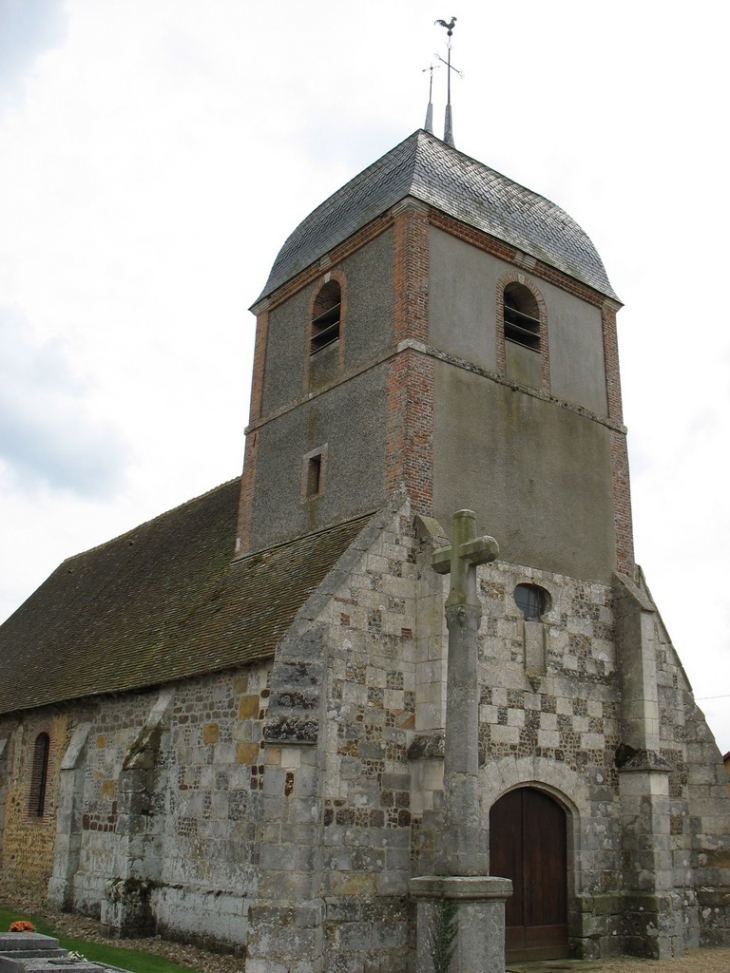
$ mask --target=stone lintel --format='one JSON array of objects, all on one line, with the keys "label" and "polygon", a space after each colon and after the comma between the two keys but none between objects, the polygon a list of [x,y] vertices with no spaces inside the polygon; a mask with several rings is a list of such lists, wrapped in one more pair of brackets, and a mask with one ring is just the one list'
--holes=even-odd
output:
[{"label": "stone lintel", "polygon": [[418,898],[474,900],[497,899],[505,899],[511,896],[513,892],[512,880],[494,876],[438,876],[434,875],[412,878],[409,883],[410,894]]}]

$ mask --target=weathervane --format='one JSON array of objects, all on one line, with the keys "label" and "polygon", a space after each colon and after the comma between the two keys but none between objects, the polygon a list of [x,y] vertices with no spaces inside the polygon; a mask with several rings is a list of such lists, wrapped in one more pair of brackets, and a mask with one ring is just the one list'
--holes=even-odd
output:
[{"label": "weathervane", "polygon": [[446,61],[437,54],[435,56],[447,66],[447,103],[445,116],[444,141],[448,144],[454,146],[452,123],[451,94],[451,70],[462,76],[462,72],[451,66],[451,39],[457,18],[453,15],[449,23],[441,19],[435,21],[435,24],[444,27],[447,31],[447,59]]}]

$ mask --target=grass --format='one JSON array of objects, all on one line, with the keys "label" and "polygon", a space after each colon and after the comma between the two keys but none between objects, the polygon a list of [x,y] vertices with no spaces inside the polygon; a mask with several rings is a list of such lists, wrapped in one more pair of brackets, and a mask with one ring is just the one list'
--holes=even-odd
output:
[{"label": "grass", "polygon": [[135,950],[86,941],[58,934],[40,918],[26,915],[0,907],[0,930],[7,930],[11,922],[21,919],[30,919],[37,932],[57,938],[61,947],[81,954],[89,961],[109,964],[133,973],[201,973],[171,962],[160,956]]}]

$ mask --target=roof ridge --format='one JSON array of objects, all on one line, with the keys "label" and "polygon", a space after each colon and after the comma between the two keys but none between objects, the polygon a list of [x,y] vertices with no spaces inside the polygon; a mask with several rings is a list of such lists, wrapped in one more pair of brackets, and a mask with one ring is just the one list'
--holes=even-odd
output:
[{"label": "roof ridge", "polygon": [[70,556],[61,561],[55,570],[63,566],[116,543],[148,526],[188,507],[203,501],[218,491],[230,486],[241,479],[240,475],[211,488],[197,496],[182,502],[177,505],[166,510],[105,541]]}]

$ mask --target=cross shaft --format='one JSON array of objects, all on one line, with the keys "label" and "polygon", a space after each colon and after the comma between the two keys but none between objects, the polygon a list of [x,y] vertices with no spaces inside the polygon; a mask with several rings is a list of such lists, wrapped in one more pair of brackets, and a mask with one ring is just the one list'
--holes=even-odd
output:
[{"label": "cross shaft", "polygon": [[486,833],[482,821],[478,787],[478,715],[479,709],[477,636],[482,613],[477,593],[476,566],[494,560],[500,552],[497,543],[491,536],[476,537],[474,511],[461,510],[453,515],[452,544],[433,553],[432,566],[437,573],[451,575],[450,592],[446,602],[445,611],[449,635],[444,764],[443,844],[437,865],[440,874],[461,876],[486,874],[488,862]]}]

